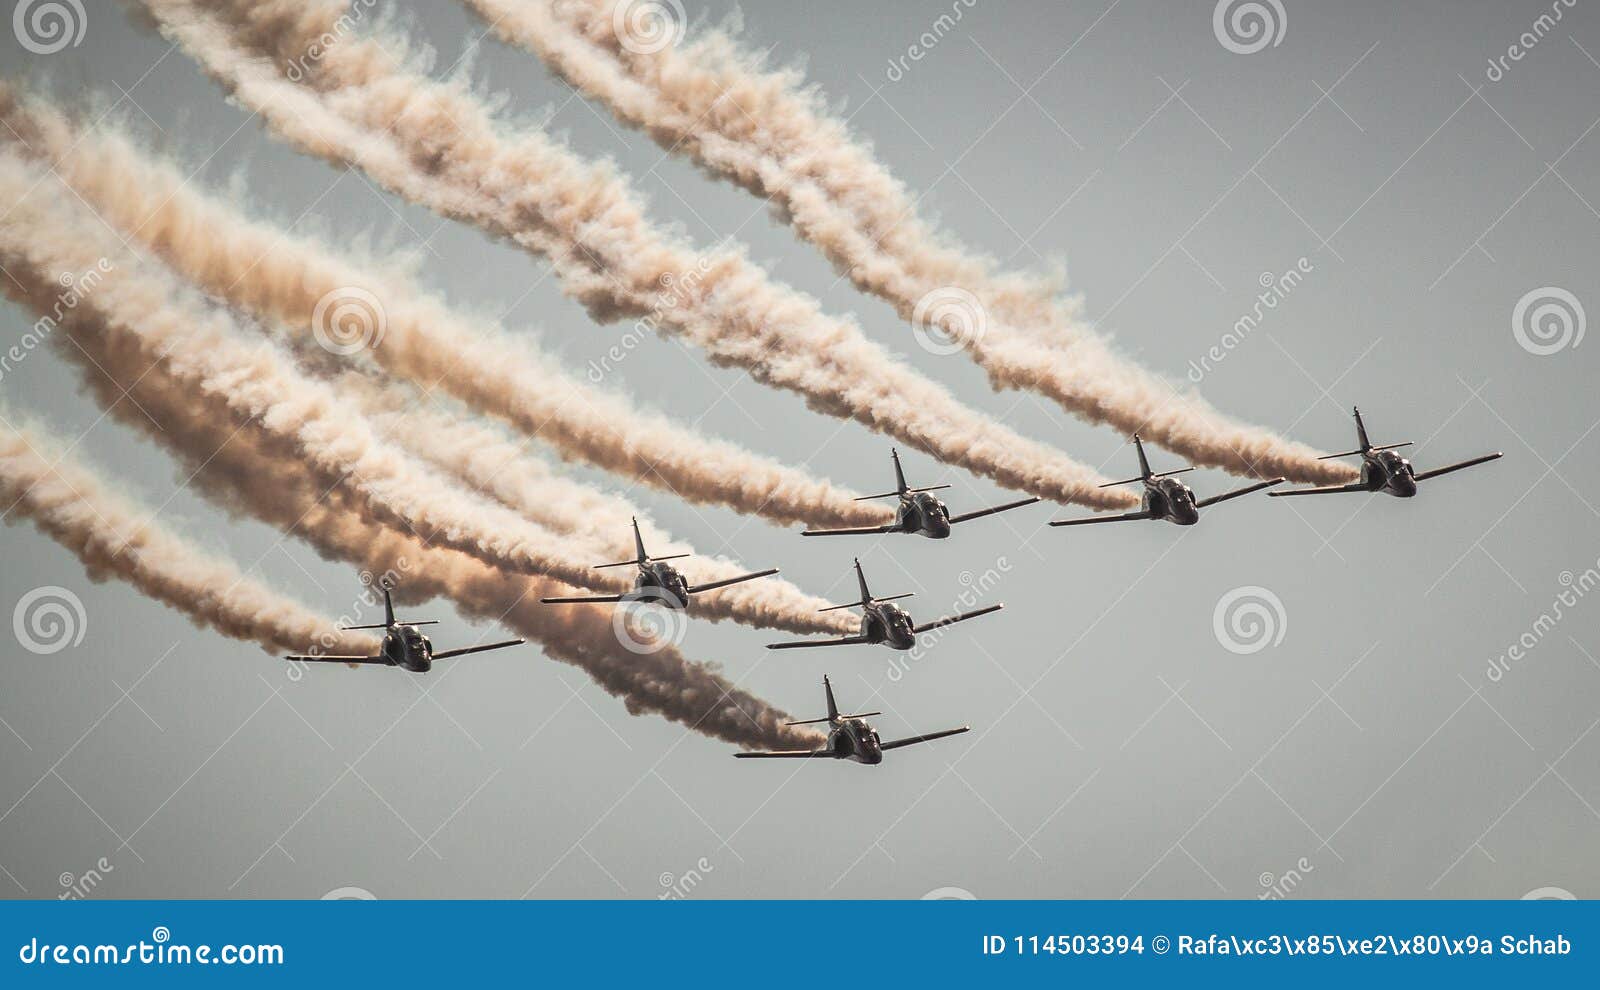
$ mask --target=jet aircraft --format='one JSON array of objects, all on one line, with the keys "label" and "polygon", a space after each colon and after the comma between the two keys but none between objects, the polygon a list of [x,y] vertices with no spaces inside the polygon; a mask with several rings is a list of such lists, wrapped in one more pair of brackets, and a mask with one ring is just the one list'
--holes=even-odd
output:
[{"label": "jet aircraft", "polygon": [[1142,446],[1141,438],[1135,433],[1133,440],[1138,456],[1141,472],[1139,477],[1100,486],[1104,488],[1124,484],[1143,483],[1145,489],[1140,510],[1118,515],[1101,515],[1065,520],[1052,521],[1049,525],[1057,527],[1130,520],[1164,520],[1183,526],[1193,525],[1199,521],[1199,509],[1280,484],[1287,479],[1279,478],[1257,483],[1197,501],[1192,490],[1173,476],[1194,470],[1193,466],[1157,473],[1152,472]]},{"label": "jet aircraft", "polygon": [[914,625],[910,616],[902,609],[890,602],[911,597],[913,593],[876,598],[871,594],[858,559],[854,563],[861,599],[856,602],[829,606],[819,611],[858,607],[863,609],[859,635],[825,640],[792,641],[767,645],[769,649],[787,649],[862,644],[882,644],[898,650],[908,650],[916,645],[916,637],[924,632],[994,612],[1004,607],[1000,603],[972,611],[942,618],[920,625]]},{"label": "jet aircraft", "polygon": [[802,531],[803,536],[856,535],[897,533],[916,534],[933,539],[946,539],[950,534],[953,525],[1036,503],[1041,499],[1033,497],[951,517],[945,502],[930,493],[952,487],[941,485],[910,489],[904,475],[896,449],[891,449],[897,487],[895,491],[860,497],[856,501],[895,497],[899,499],[894,522],[875,527],[863,527]]},{"label": "jet aircraft", "polygon": [[1401,498],[1415,497],[1419,482],[1500,458],[1502,453],[1496,452],[1420,473],[1416,472],[1410,461],[1398,453],[1395,449],[1411,445],[1411,441],[1375,446],[1370,443],[1359,409],[1354,407],[1353,411],[1360,447],[1356,450],[1326,455],[1322,459],[1360,455],[1362,459],[1360,480],[1349,484],[1286,490],[1268,493],[1272,496],[1308,495],[1353,492],[1384,493]]},{"label": "jet aircraft", "polygon": [[740,752],[733,755],[740,759],[807,758],[846,759],[869,765],[876,765],[883,762],[883,752],[967,732],[968,726],[885,742],[881,741],[879,735],[864,719],[882,713],[839,714],[828,677],[823,676],[828,712],[827,718],[788,722],[789,726],[827,723],[830,729],[826,747],[816,750],[765,751]]},{"label": "jet aircraft", "polygon": [[679,554],[653,558],[646,551],[636,519],[632,523],[636,547],[636,558],[632,560],[596,565],[597,569],[617,567],[636,566],[638,571],[634,586],[629,592],[623,594],[573,597],[550,597],[540,599],[543,604],[618,603],[625,601],[657,604],[674,609],[686,609],[692,596],[778,573],[776,568],[692,586],[680,572],[664,561],[686,558],[691,554]]},{"label": "jet aircraft", "polygon": [[292,655],[284,658],[290,661],[380,665],[397,667],[416,673],[427,673],[435,661],[475,653],[501,649],[522,644],[525,640],[519,639],[435,653],[431,641],[418,630],[419,626],[437,624],[438,620],[422,620],[402,622],[396,620],[389,587],[383,586],[385,621],[381,624],[347,626],[339,628],[346,630],[384,629],[385,633],[378,656],[322,655]]}]

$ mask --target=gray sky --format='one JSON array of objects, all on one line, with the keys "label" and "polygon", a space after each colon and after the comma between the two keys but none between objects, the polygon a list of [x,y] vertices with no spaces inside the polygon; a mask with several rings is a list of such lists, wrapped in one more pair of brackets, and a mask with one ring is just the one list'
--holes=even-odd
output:
[{"label": "gray sky", "polygon": [[[84,603],[82,645],[40,656],[8,637],[0,702],[0,892],[50,898],[93,869],[104,875],[95,897],[313,897],[350,885],[383,897],[653,897],[695,878],[695,897],[911,897],[953,886],[983,897],[1250,897],[1290,885],[1297,897],[1512,897],[1553,885],[1585,898],[1600,892],[1600,601],[1581,600],[1550,630],[1532,632],[1568,580],[1600,565],[1594,343],[1532,354],[1512,332],[1519,299],[1552,286],[1599,310],[1600,171],[1595,162],[1600,20],[1582,3],[1495,81],[1488,70],[1549,3],[1283,3],[1282,39],[1255,53],[1233,53],[1213,33],[1210,4],[978,2],[920,59],[887,71],[951,4],[746,1],[746,40],[806,69],[947,229],[1020,267],[1063,261],[1091,316],[1146,365],[1179,378],[1254,306],[1262,274],[1309,267],[1303,282],[1203,379],[1202,392],[1221,409],[1330,450],[1351,446],[1350,404],[1360,403],[1377,442],[1413,439],[1420,468],[1499,448],[1505,460],[1430,484],[1415,502],[1366,497],[1232,502],[1191,530],[1149,524],[1048,530],[1070,508],[1036,507],[975,524],[951,540],[819,541],[589,473],[707,552],[725,550],[836,601],[850,593],[849,556],[859,551],[877,592],[915,591],[929,613],[961,593],[960,575],[999,571],[1003,614],[959,627],[902,675],[883,648],[771,654],[760,631],[695,625],[684,649],[797,715],[821,714],[824,671],[847,707],[881,709],[885,737],[971,723],[972,734],[895,754],[885,765],[734,763],[728,747],[652,717],[634,717],[577,671],[524,649],[453,662],[423,680],[390,670],[319,670],[297,683],[260,651],[203,632],[124,586],[91,584],[73,558],[25,525],[5,528],[0,619],[37,587],[63,586]],[[424,278],[451,298],[495,311],[579,370],[625,330],[594,325],[534,260],[282,147],[119,5],[88,1],[80,45],[37,56],[0,30],[5,75],[102,100],[213,186],[240,179],[263,215],[429,254]],[[713,181],[573,95],[529,54],[484,41],[470,71],[530,123],[544,118],[584,156],[613,156],[665,220],[700,244],[734,233],[780,279],[813,294],[969,403],[1118,477],[1132,472],[1132,449],[1027,393],[995,394],[967,360],[923,352],[886,304],[859,294],[743,191]],[[40,351],[0,384],[8,404],[44,417],[99,467],[163,509],[161,520],[334,615],[358,592],[351,572],[180,490],[173,460],[95,409],[57,356]],[[649,340],[606,381],[648,406],[864,491],[889,483],[886,439],[824,417],[671,341]],[[1279,640],[1252,654],[1232,653],[1213,630],[1217,604],[1241,587],[1269,605]],[[406,26],[452,63],[483,29],[455,4],[412,4]],[[910,455],[914,483],[951,482],[955,511],[998,497],[992,485]],[[1538,643],[1493,680],[1487,669],[1526,633]],[[477,634],[439,602],[440,643]],[[19,338],[33,317],[3,304],[0,342]],[[724,18],[733,4],[686,2],[695,26]],[[1202,495],[1231,480],[1198,472]]]}]

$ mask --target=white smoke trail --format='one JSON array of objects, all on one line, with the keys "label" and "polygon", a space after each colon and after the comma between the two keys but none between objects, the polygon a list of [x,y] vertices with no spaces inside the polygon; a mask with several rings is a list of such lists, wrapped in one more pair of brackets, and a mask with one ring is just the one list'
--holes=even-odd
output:
[{"label": "white smoke trail", "polygon": [[[630,579],[613,571],[594,571],[591,561],[569,553],[559,537],[501,505],[452,490],[393,445],[378,438],[356,406],[324,383],[302,377],[277,347],[241,341],[230,314],[205,303],[162,267],[127,256],[103,272],[92,295],[79,305],[140,339],[151,361],[159,360],[189,386],[224,400],[237,420],[256,420],[286,440],[324,477],[359,492],[373,516],[507,570],[553,577],[570,584],[606,591],[626,591]],[[45,282],[100,266],[107,246],[86,210],[63,196],[37,168],[9,153],[0,155],[0,198],[13,204],[0,223],[0,249]],[[790,594],[714,596],[696,604],[698,614],[799,631],[838,629],[837,617],[817,615],[817,601],[786,586]]]},{"label": "white smoke trail", "polygon": [[15,425],[11,411],[0,408],[0,499],[7,522],[25,518],[79,559],[94,580],[116,579],[179,611],[201,628],[211,628],[231,638],[254,643],[270,653],[305,650],[315,642],[326,652],[373,652],[379,645],[370,635],[338,632],[334,623],[240,572],[235,566],[193,547],[153,521],[148,512],[109,492],[108,486],[84,466],[66,459],[62,447],[37,428]]},{"label": "white smoke trail", "polygon": [[[185,482],[232,513],[255,518],[311,543],[323,557],[379,573],[396,572],[406,576],[396,596],[407,604],[441,596],[453,600],[464,613],[507,626],[541,645],[548,656],[579,667],[635,714],[654,712],[712,737],[747,746],[806,747],[817,745],[820,735],[808,729],[785,727],[789,715],[734,685],[707,664],[688,661],[671,642],[643,652],[623,646],[614,630],[610,610],[588,606],[554,609],[538,605],[540,596],[569,594],[574,590],[557,582],[508,574],[455,551],[428,547],[415,536],[371,521],[352,492],[317,480],[295,457],[292,444],[253,421],[238,426],[224,401],[187,386],[161,362],[151,363],[141,339],[79,306],[59,327],[61,355],[79,368],[98,403],[114,417],[172,451],[183,462]],[[3,279],[5,294],[39,311],[50,311],[59,292],[49,284],[26,285]]]},{"label": "white smoke trail", "polygon": [[[313,334],[341,354],[364,350],[385,369],[430,390],[440,389],[573,457],[697,502],[722,504],[785,524],[876,525],[888,518],[881,508],[852,501],[852,493],[727,443],[705,438],[664,415],[637,410],[624,398],[567,375],[491,320],[469,318],[421,289],[402,273],[356,264],[318,241],[252,219],[241,209],[201,191],[177,167],[142,154],[135,143],[101,122],[93,130],[78,128],[59,113],[0,84],[0,140],[16,141],[28,154],[42,158],[108,221],[157,253],[189,279],[236,304]],[[350,325],[339,325],[340,304],[349,302]]]},{"label": "white smoke trail", "polygon": [[[715,363],[742,368],[762,382],[799,393],[818,411],[856,420],[952,464],[1046,497],[1106,508],[1132,505],[1128,492],[1097,487],[1104,480],[1089,469],[960,405],[940,386],[911,371],[864,337],[852,321],[824,316],[813,299],[775,283],[735,250],[698,253],[649,224],[626,184],[608,168],[583,161],[536,131],[501,136],[486,106],[459,83],[436,83],[407,68],[389,53],[398,43],[355,38],[336,0],[218,3],[203,8],[187,0],[145,0],[163,30],[287,140],[309,153],[362,167],[382,185],[412,201],[509,239],[550,261],[568,293],[585,303],[598,318],[642,317],[703,347]],[[259,56],[292,66],[290,83]],[[670,303],[663,305],[664,283],[672,283]]]},{"label": "white smoke trail", "polygon": [[[1027,388],[1043,393],[1076,415],[1154,440],[1202,464],[1254,475],[1285,475],[1304,482],[1348,478],[1347,466],[1317,459],[1316,450],[1227,417],[1200,398],[1121,356],[1082,318],[1080,301],[1061,297],[1059,281],[1001,273],[995,260],[970,250],[921,219],[915,200],[826,107],[797,71],[772,71],[722,31],[713,31],[691,44],[639,44],[624,13],[636,0],[466,0],[504,41],[532,50],[588,97],[607,104],[619,118],[648,132],[659,143],[773,202],[788,222],[860,288],[889,302],[921,332],[934,332],[954,350],[964,349],[985,368],[996,388]],[[937,299],[959,293],[971,301],[954,309],[960,324],[939,317]],[[983,321],[975,331],[967,309],[975,309]]]}]

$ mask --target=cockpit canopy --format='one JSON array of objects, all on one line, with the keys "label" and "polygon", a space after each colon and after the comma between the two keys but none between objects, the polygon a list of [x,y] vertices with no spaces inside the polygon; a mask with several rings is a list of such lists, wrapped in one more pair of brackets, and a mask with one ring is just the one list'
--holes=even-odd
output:
[{"label": "cockpit canopy", "polygon": [[921,512],[928,516],[948,516],[948,510],[944,503],[931,493],[919,493],[913,496],[913,501]]}]

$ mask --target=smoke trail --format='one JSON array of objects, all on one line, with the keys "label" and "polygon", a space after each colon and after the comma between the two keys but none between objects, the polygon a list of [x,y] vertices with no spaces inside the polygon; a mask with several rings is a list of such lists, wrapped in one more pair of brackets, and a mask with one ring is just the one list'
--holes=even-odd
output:
[{"label": "smoke trail", "polygon": [[[656,713],[710,736],[745,746],[809,747],[819,744],[820,734],[782,725],[790,716],[728,682],[712,666],[689,661],[669,642],[654,648],[626,647],[616,633],[609,610],[585,606],[557,610],[538,605],[541,595],[570,593],[571,589],[554,582],[505,574],[457,551],[427,547],[419,538],[369,521],[349,491],[317,482],[295,457],[294,444],[252,422],[237,426],[225,402],[187,386],[161,362],[151,364],[141,339],[79,307],[59,326],[61,355],[79,368],[94,398],[110,415],[169,449],[184,465],[185,481],[232,514],[253,517],[309,542],[323,557],[381,573],[394,571],[405,575],[396,597],[407,604],[447,596],[466,614],[505,625],[542,645],[547,655],[580,668],[605,690],[623,700],[631,714]],[[0,279],[7,296],[44,313],[57,303],[57,289],[42,283],[25,290],[21,283]]]},{"label": "smoke trail", "polygon": [[850,493],[722,441],[705,438],[663,414],[635,410],[624,398],[568,376],[491,320],[468,318],[422,290],[403,274],[354,264],[320,242],[251,219],[243,211],[204,193],[169,163],[151,159],[121,134],[78,129],[49,107],[22,101],[0,82],[0,139],[25,142],[27,152],[50,161],[54,170],[109,221],[159,254],[188,278],[237,305],[256,310],[309,333],[338,353],[366,350],[381,366],[430,390],[442,389],[479,411],[499,417],[562,453],[697,502],[722,504],[785,524],[876,525],[887,519],[883,509],[852,501]]},{"label": "smoke trail", "polygon": [[[190,387],[223,398],[237,419],[254,419],[287,439],[324,479],[357,490],[375,519],[406,528],[500,568],[554,577],[567,583],[607,591],[625,591],[631,582],[626,575],[591,568],[592,561],[574,557],[554,534],[496,503],[454,492],[394,446],[376,437],[358,409],[326,384],[301,377],[276,347],[241,342],[228,314],[203,303],[161,267],[130,258],[103,270],[93,294],[80,305],[139,337],[152,360],[161,360]],[[102,244],[86,231],[87,213],[40,184],[41,174],[10,155],[0,155],[0,199],[15,202],[0,224],[0,247],[45,281],[102,266]],[[817,601],[786,586],[789,593],[712,596],[696,609],[697,614],[798,631],[838,630],[837,617],[817,615]],[[416,442],[437,443],[436,439],[420,435]]]},{"label": "smoke trail", "polygon": [[[348,371],[334,380],[334,390],[356,402],[379,432],[454,478],[524,516],[578,538],[567,543],[569,553],[589,553],[594,562],[630,559],[635,551],[630,524],[637,511],[625,503],[555,475],[542,463],[522,456],[520,448],[476,422],[455,418],[433,407],[409,389],[392,384],[385,387],[360,372]],[[690,614],[713,619],[736,619],[774,628],[796,628],[837,633],[854,633],[856,621],[846,613],[819,613],[829,602],[806,594],[782,578],[770,577],[751,584],[733,586],[691,601]],[[698,555],[680,568],[692,585],[735,577],[750,569],[732,560]],[[640,523],[649,551],[658,556],[694,552],[645,520]]]},{"label": "smoke trail", "polygon": [[[465,220],[548,259],[567,290],[601,320],[631,316],[684,337],[706,350],[716,364],[743,368],[759,381],[799,393],[818,412],[854,419],[945,461],[985,475],[1005,486],[1100,508],[1133,505],[1129,493],[1096,487],[1104,480],[1083,466],[956,403],[943,388],[906,368],[864,337],[852,321],[822,315],[814,300],[774,282],[736,250],[696,253],[647,222],[626,184],[607,167],[584,162],[535,131],[501,137],[484,104],[458,83],[437,83],[406,69],[388,53],[397,44],[350,37],[352,26],[336,0],[214,3],[232,22],[185,0],[145,0],[163,30],[291,144],[332,161],[358,165],[393,192],[450,217]],[[288,81],[241,44],[287,67]]]},{"label": "smoke trail", "polygon": [[147,513],[107,491],[107,486],[83,466],[64,460],[65,454],[36,430],[14,426],[8,410],[0,409],[0,498],[8,507],[0,517],[30,519],[40,530],[75,555],[96,581],[114,578],[179,611],[201,628],[211,628],[231,638],[255,643],[268,652],[300,651],[317,642],[325,652],[373,652],[379,645],[371,636],[338,632],[333,623],[243,574],[232,564],[204,553],[153,522]]},{"label": "smoke trail", "polygon": [[914,198],[833,115],[797,71],[772,71],[717,30],[692,44],[639,43],[625,14],[632,0],[466,0],[504,41],[532,50],[585,95],[605,103],[623,121],[645,129],[657,142],[775,203],[786,220],[859,287],[891,303],[902,317],[966,351],[986,369],[995,388],[1027,388],[1045,394],[1076,415],[1154,440],[1200,463],[1242,473],[1318,481],[1345,479],[1350,468],[1318,459],[1316,451],[1264,429],[1232,421],[1197,396],[1120,356],[1081,316],[1079,301],[1062,299],[1058,279],[1036,279],[1001,273],[994,259],[970,251],[920,218]]}]

